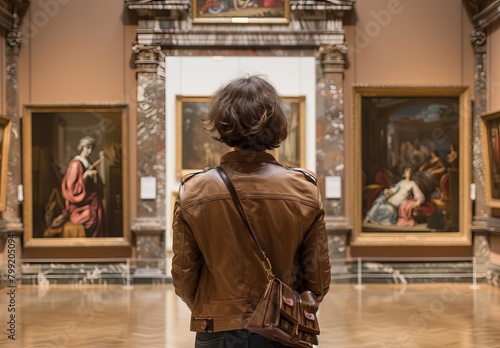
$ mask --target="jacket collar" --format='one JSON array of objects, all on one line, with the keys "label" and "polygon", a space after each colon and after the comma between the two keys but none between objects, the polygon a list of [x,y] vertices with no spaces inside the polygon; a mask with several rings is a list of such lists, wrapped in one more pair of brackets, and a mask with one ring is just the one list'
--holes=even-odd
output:
[{"label": "jacket collar", "polygon": [[261,162],[278,163],[274,157],[274,156],[266,152],[261,151],[241,150],[235,150],[224,154],[221,158],[221,164],[231,162]]}]

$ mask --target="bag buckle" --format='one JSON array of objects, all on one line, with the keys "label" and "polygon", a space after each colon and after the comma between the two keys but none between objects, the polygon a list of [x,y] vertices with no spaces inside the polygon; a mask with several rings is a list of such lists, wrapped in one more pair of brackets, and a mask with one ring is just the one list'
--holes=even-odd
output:
[{"label": "bag buckle", "polygon": [[262,261],[263,266],[266,272],[268,280],[271,280],[275,278],[275,276],[273,272],[272,271],[272,266],[269,259],[266,256],[265,260]]}]

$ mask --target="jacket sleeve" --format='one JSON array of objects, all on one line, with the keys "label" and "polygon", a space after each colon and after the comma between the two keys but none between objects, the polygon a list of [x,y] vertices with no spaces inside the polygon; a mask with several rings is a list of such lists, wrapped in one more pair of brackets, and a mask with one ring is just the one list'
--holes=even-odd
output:
[{"label": "jacket sleeve", "polygon": [[328,249],[328,245],[325,222],[324,221],[324,210],[320,207],[314,221],[305,234],[301,248],[300,259],[300,276],[302,279],[302,284],[303,290],[310,290],[316,297],[317,302],[322,301],[324,296],[328,293],[330,287],[331,277],[331,268]]},{"label": "jacket sleeve", "polygon": [[173,285],[176,293],[187,305],[191,309],[193,305],[198,286],[199,278],[199,273],[202,262],[202,255],[187,221],[184,219],[180,202],[180,194],[179,194],[174,207],[173,226],[173,248],[172,271]]}]

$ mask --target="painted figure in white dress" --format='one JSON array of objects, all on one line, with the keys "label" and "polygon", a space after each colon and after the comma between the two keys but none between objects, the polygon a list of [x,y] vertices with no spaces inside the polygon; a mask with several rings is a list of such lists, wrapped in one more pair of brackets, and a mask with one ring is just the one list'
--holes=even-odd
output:
[{"label": "painted figure in white dress", "polygon": [[369,222],[384,225],[395,225],[403,227],[415,226],[415,222],[412,217],[414,209],[424,203],[425,197],[417,182],[411,179],[412,169],[408,167],[404,169],[403,179],[396,183],[393,187],[387,188],[379,195],[366,215],[364,222],[367,223]]}]

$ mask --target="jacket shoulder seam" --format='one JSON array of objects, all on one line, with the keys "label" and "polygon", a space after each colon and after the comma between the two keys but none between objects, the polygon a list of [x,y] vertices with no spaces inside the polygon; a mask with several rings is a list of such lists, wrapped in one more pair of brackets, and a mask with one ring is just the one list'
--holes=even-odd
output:
[{"label": "jacket shoulder seam", "polygon": [[315,185],[317,185],[317,179],[315,175],[308,171],[304,169],[300,168],[288,168],[296,172],[302,173],[307,180]]},{"label": "jacket shoulder seam", "polygon": [[180,181],[181,185],[185,184],[186,182],[195,176],[206,172],[210,169],[212,168],[208,167],[204,167],[203,170],[190,173],[186,174],[182,177]]}]

